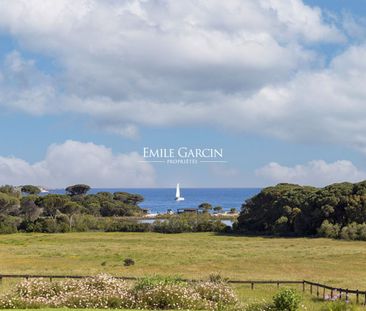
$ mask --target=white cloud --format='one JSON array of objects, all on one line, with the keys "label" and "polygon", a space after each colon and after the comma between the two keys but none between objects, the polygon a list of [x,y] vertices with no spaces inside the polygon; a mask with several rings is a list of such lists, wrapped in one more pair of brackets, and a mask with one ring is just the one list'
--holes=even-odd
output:
[{"label": "white cloud", "polygon": [[12,184],[16,185],[28,183],[50,187],[64,187],[67,185],[78,183],[85,183],[95,187],[136,187],[153,186],[155,183],[155,173],[153,167],[147,163],[142,163],[143,159],[138,153],[134,152],[126,154],[113,154],[112,150],[102,145],[97,145],[93,143],[85,143],[69,140],[61,144],[52,144],[48,149],[44,160],[31,164],[23,160],[12,157],[0,157],[0,184]]},{"label": "white cloud", "polygon": [[56,91],[53,79],[52,77],[38,70],[34,61],[23,58],[18,51],[13,51],[6,56],[3,63],[0,67],[0,104],[9,108],[18,109],[37,115],[43,114],[46,112],[52,112],[55,106],[56,96]]},{"label": "white cloud", "polygon": [[[38,69],[36,62],[22,58],[19,52],[13,52],[8,56],[0,70],[0,104],[35,114],[64,112],[88,115],[100,129],[134,139],[139,137],[139,126],[161,127],[197,124],[262,134],[286,140],[334,143],[366,150],[366,90],[363,86],[366,82],[366,44],[351,46],[325,66],[319,54],[312,49],[316,43],[337,43],[345,41],[345,35],[324,17],[321,9],[305,5],[301,0],[270,0],[252,1],[230,0],[144,1],[140,0],[110,1],[84,0],[80,1],[62,0],[47,2],[40,0],[0,0],[0,29],[16,37],[24,48],[43,54],[55,61],[62,69],[56,73],[45,73]],[[348,31],[359,28],[359,23],[348,16],[343,19],[344,28]]]},{"label": "white cloud", "polygon": [[344,41],[345,37],[340,33],[334,25],[328,25],[324,23],[321,9],[316,7],[310,7],[306,5],[301,1],[295,0],[290,0],[286,1],[280,0],[265,0],[261,2],[263,6],[272,9],[275,13],[279,21],[286,25],[282,31],[290,36],[297,35],[309,42],[324,42],[328,41],[331,42]]},{"label": "white cloud", "polygon": [[[185,123],[231,123],[226,116],[238,109],[248,111],[245,101],[266,86],[284,83],[295,73],[316,63],[316,53],[307,48],[306,43],[327,42],[339,42],[344,36],[335,26],[324,21],[321,10],[307,6],[300,0],[291,0],[285,6],[282,1],[271,0],[251,1],[232,0],[149,1],[136,0],[114,1],[85,0],[81,1],[61,0],[46,2],[39,0],[20,0],[12,1],[0,0],[0,28],[18,39],[26,49],[46,55],[58,63],[62,69],[52,81],[44,76],[36,82],[34,88],[17,86],[27,94],[18,97],[13,91],[3,102],[32,113],[65,111],[88,114],[100,125],[104,125],[108,131],[136,137],[136,125],[161,126]],[[190,118],[179,118],[177,113],[182,113]],[[229,111],[222,116],[209,113],[219,113],[223,111]]]},{"label": "white cloud", "polygon": [[283,166],[275,162],[272,162],[255,171],[257,176],[267,181],[276,183],[280,182],[295,183],[306,185],[313,185],[324,186],[332,183],[345,181],[354,182],[360,181],[366,179],[366,172],[358,169],[352,162],[344,160],[336,161],[332,163],[328,163],[322,160],[314,160],[305,164],[301,164],[291,167]]}]

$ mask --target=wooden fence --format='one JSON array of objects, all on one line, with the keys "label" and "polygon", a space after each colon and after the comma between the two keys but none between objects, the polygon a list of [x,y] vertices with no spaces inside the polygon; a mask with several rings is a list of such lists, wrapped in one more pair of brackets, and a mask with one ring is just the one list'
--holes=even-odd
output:
[{"label": "wooden fence", "polygon": [[[366,291],[361,291],[357,289],[356,290],[340,288],[318,283],[305,280],[300,281],[278,280],[227,280],[228,283],[239,284],[246,284],[250,285],[252,290],[255,290],[255,285],[266,284],[272,284],[278,287],[282,284],[302,284],[302,289],[305,293],[308,289],[311,295],[315,295],[319,298],[330,300],[350,300],[350,295],[354,295],[356,303],[359,304],[362,297],[362,303],[366,306]],[[3,279],[8,278],[21,278],[25,279],[36,278],[45,278],[51,281],[54,279],[80,279],[89,277],[91,276],[63,275],[43,275],[21,274],[0,274],[0,284]],[[126,280],[137,280],[139,277],[114,276],[114,278]],[[183,281],[190,281],[195,282],[199,280],[185,279],[180,279]]]}]

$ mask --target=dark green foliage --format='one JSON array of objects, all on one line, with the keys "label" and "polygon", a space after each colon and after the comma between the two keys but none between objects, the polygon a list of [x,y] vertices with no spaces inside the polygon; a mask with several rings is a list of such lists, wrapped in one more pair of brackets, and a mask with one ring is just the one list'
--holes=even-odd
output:
[{"label": "dark green foliage", "polygon": [[212,205],[206,202],[202,203],[197,207],[204,212],[208,213],[210,209],[211,210],[212,209]]},{"label": "dark green foliage", "polygon": [[33,185],[25,185],[21,187],[21,192],[33,195],[36,195],[40,193],[41,191],[42,190],[38,187]]},{"label": "dark green foliage", "polygon": [[2,234],[15,233],[19,230],[17,229],[21,221],[21,219],[17,217],[8,216],[2,215],[0,215],[0,233]]},{"label": "dark green foliage", "polygon": [[328,237],[339,237],[351,239],[358,239],[363,235],[359,233],[363,229],[356,229],[352,223],[359,224],[366,223],[366,182],[356,183],[341,183],[335,184],[322,188],[318,188],[288,184],[278,184],[277,186],[265,188],[257,195],[248,200],[243,204],[241,212],[238,219],[238,230],[243,232],[254,233],[288,235],[314,235],[318,234]]},{"label": "dark green foliage", "polygon": [[106,201],[101,203],[100,214],[105,217],[108,216],[132,216],[137,215],[141,213],[141,209],[137,206],[133,205],[128,205],[121,202],[111,201]]},{"label": "dark green foliage", "polygon": [[35,195],[30,195],[25,197],[21,198],[20,205],[20,215],[22,215],[23,216],[25,220],[33,221],[37,219],[40,215],[42,211],[40,207],[36,205],[37,196]]},{"label": "dark green foliage", "polygon": [[327,220],[325,220],[322,224],[320,228],[318,230],[319,235],[324,237],[333,238],[338,238],[340,233],[340,226],[337,224],[332,224]]},{"label": "dark green foliage", "polygon": [[219,213],[223,211],[223,208],[220,206],[215,206],[213,209],[214,211]]},{"label": "dark green foliage", "polygon": [[113,219],[113,218],[109,220],[111,221],[106,222],[105,225],[104,230],[107,232],[146,232],[151,231],[151,225],[146,223],[139,223],[132,221],[128,221],[121,219],[117,219],[119,218]]},{"label": "dark green foliage", "polygon": [[43,208],[43,215],[46,216],[54,218],[59,212],[60,214],[60,210],[68,201],[69,203],[70,199],[68,196],[56,194],[49,194],[49,195],[42,197],[38,197],[36,201],[37,205]]},{"label": "dark green foliage", "polygon": [[[52,194],[45,195],[31,194],[32,193],[38,193],[36,186],[28,185],[22,187],[23,193],[28,193],[28,195],[21,197],[20,191],[12,186],[7,185],[0,187],[0,233],[10,233],[18,230],[28,232],[47,232],[51,233],[56,232],[81,231],[97,230],[108,231],[149,231],[150,227],[146,224],[140,224],[136,222],[117,219],[107,219],[110,217],[138,216],[142,215],[142,210],[136,203],[143,201],[143,197],[137,194],[131,194],[124,192],[118,192],[113,194],[108,192],[101,192],[96,194],[86,195],[84,190],[89,187],[85,185],[76,185],[67,188],[70,195]],[[104,215],[108,218],[103,219]]]},{"label": "dark green foliage", "polygon": [[3,193],[8,194],[6,195],[12,196],[18,198],[20,197],[20,189],[13,187],[15,186],[7,185],[2,185],[4,186],[0,186],[0,192]]},{"label": "dark green foliage", "polygon": [[90,189],[90,186],[83,184],[75,184],[77,185],[68,186],[65,190],[68,194],[73,196],[74,195],[83,195],[87,193]]},{"label": "dark green foliage", "polygon": [[0,192],[0,214],[16,215],[18,212],[20,206],[20,202],[19,199],[11,194],[4,192]]},{"label": "dark green foliage", "polygon": [[158,220],[153,223],[153,231],[163,233],[172,233],[195,232],[225,232],[227,229],[226,225],[221,222],[221,221],[213,219],[209,214],[181,214],[172,216],[167,219],[163,220]]},{"label": "dark green foliage", "polygon": [[115,192],[113,195],[113,199],[116,200],[120,201],[125,204],[132,205],[136,205],[139,203],[143,202],[144,199],[143,196],[142,196],[138,194],[132,194],[125,192]]},{"label": "dark green foliage", "polygon": [[130,258],[125,258],[123,262],[124,262],[124,266],[130,266],[135,265],[135,261],[134,260]]}]

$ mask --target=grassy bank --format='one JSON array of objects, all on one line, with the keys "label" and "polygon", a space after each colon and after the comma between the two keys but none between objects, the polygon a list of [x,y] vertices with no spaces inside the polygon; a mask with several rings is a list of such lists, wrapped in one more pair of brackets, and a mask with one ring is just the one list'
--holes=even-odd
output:
[{"label": "grassy bank", "polygon": [[[104,271],[116,275],[137,276],[157,274],[166,275],[176,275],[194,278],[205,278],[211,273],[220,273],[224,276],[233,279],[288,279],[295,280],[308,279],[344,287],[366,289],[366,242],[337,241],[326,239],[245,237],[217,235],[210,233],[197,233],[170,235],[151,233],[70,233],[66,234],[16,234],[0,236],[0,273],[27,273],[72,274],[93,275]],[[123,259],[128,257],[134,259],[137,264],[127,267],[123,266]]]}]

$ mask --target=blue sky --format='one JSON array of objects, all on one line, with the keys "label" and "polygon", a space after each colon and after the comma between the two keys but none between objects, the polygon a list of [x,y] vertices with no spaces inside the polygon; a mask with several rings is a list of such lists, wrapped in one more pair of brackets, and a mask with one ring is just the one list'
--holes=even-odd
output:
[{"label": "blue sky", "polygon": [[[173,187],[177,181],[187,187],[258,187],[283,182],[322,185],[334,182],[363,180],[366,176],[366,93],[362,86],[366,81],[366,49],[365,40],[366,10],[361,1],[351,0],[318,1],[285,0],[266,0],[255,2],[234,0],[226,2],[205,0],[181,2],[149,1],[76,1],[60,0],[55,2],[15,0],[11,2],[0,1],[0,184],[18,184],[31,183],[52,187],[63,187],[69,184],[84,182],[96,187]],[[143,163],[142,152],[145,146],[153,148],[177,148],[184,145],[193,148],[223,148],[226,164],[174,165]]]}]

